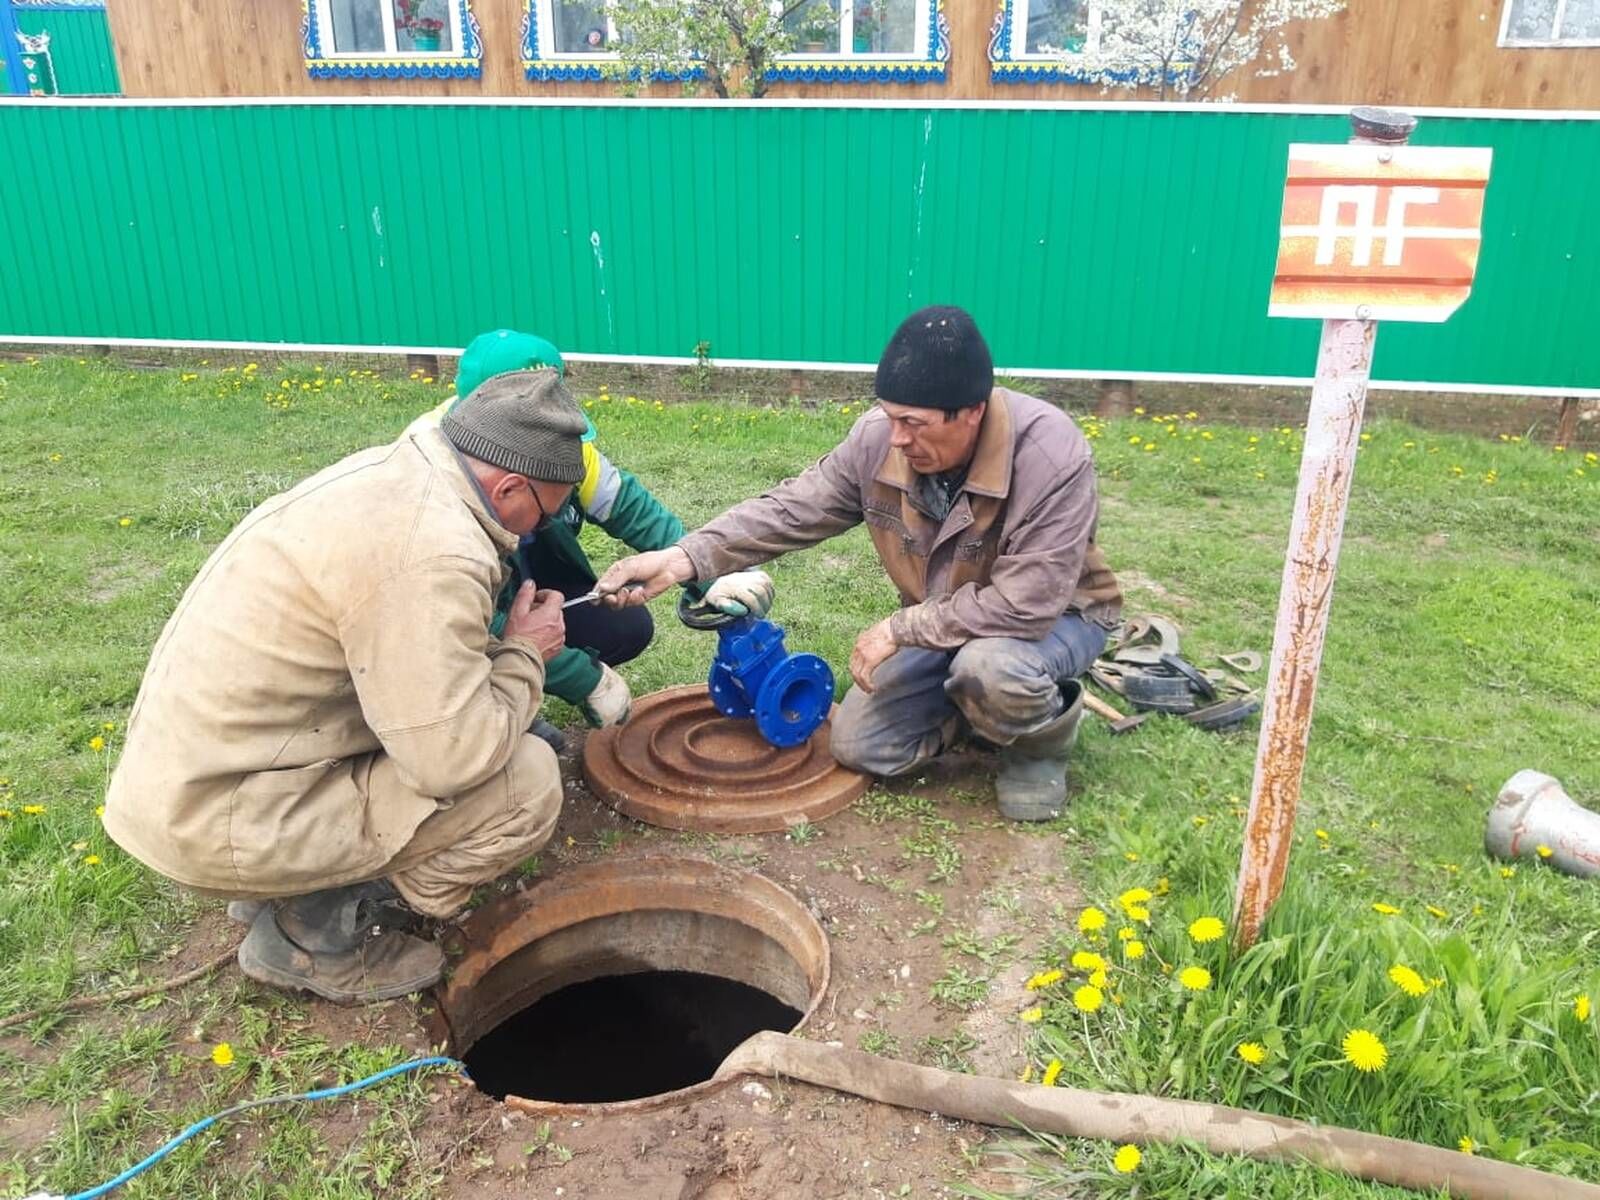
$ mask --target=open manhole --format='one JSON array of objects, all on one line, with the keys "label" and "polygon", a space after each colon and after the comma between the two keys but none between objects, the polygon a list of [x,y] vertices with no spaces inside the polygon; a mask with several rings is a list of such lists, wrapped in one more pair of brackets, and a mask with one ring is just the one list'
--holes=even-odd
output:
[{"label": "open manhole", "polygon": [[583,775],[594,793],[622,814],[644,822],[673,829],[729,833],[781,831],[801,823],[817,821],[844,809],[867,790],[868,778],[837,765],[829,750],[829,722],[824,721],[806,742],[782,749],[764,741],[753,720],[725,717],[716,709],[705,686],[687,685],[652,693],[637,702],[627,723],[591,732],[583,748]]},{"label": "open manhole", "polygon": [[633,1108],[682,1099],[711,1087],[710,1078],[725,1056],[748,1036],[763,1030],[795,1031],[811,1016],[829,984],[829,946],[820,925],[796,898],[762,876],[691,859],[652,858],[578,867],[475,912],[461,927],[467,948],[439,996],[434,1039],[463,1061],[479,1089],[516,1107],[542,1111],[553,1104]]}]

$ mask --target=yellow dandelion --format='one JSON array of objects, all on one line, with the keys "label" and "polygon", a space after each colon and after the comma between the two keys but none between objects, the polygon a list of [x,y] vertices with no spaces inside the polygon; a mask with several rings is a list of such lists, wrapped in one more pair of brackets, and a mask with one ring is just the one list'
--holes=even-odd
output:
[{"label": "yellow dandelion", "polygon": [[1125,912],[1130,919],[1148,924],[1150,918],[1150,914],[1148,908],[1141,906],[1131,906]]},{"label": "yellow dandelion", "polygon": [[1129,851],[1124,853],[1125,860],[1131,863],[1138,862],[1139,860],[1139,854]]},{"label": "yellow dandelion", "polygon": [[1194,942],[1202,944],[1218,940],[1222,937],[1225,931],[1225,926],[1221,920],[1212,916],[1204,916],[1191,923],[1188,929],[1189,935]]},{"label": "yellow dandelion", "polygon": [[105,814],[105,805],[101,804],[96,806],[95,811],[96,816],[103,819]]},{"label": "yellow dandelion", "polygon": [[1500,878],[1509,879],[1515,876],[1516,872],[1516,868],[1511,866],[1504,866],[1499,869]]},{"label": "yellow dandelion", "polygon": [[133,522],[132,518],[126,516],[119,519],[118,526],[125,528],[131,526]]},{"label": "yellow dandelion", "polygon": [[113,732],[116,728],[115,722],[106,721],[102,725],[102,729],[107,732]]},{"label": "yellow dandelion", "polygon": [[1389,916],[1397,915],[1402,911],[1400,908],[1381,902],[1374,902],[1371,907],[1374,911],[1382,915]]},{"label": "yellow dandelion", "polygon": [[1170,890],[1170,884],[1167,877],[1160,877],[1157,882],[1155,892],[1157,896],[1164,896],[1168,894]]},{"label": "yellow dandelion", "polygon": [[1113,1167],[1118,1173],[1129,1174],[1136,1170],[1142,1161],[1142,1153],[1136,1145],[1126,1144],[1118,1148],[1113,1159]]},{"label": "yellow dandelion", "polygon": [[[1194,815],[1191,819],[1192,823],[1196,828],[1200,828],[1209,822],[1209,818],[1203,815]],[[1198,458],[1193,461],[1197,462],[1200,461]]]},{"label": "yellow dandelion", "polygon": [[12,811],[8,809],[0,809],[0,820],[9,820],[14,819],[14,815]]},{"label": "yellow dandelion", "polygon": [[1146,951],[1146,948],[1143,942],[1138,940],[1129,940],[1124,947],[1124,953],[1127,958],[1132,959],[1138,959],[1143,957]]},{"label": "yellow dandelion", "polygon": [[1457,1147],[1460,1152],[1464,1154],[1471,1155],[1475,1153],[1476,1147],[1475,1141],[1469,1136],[1464,1136],[1458,1139]]},{"label": "yellow dandelion", "polygon": [[1549,846],[1541,844],[1536,847],[1536,852],[1541,859],[1548,859],[1552,857],[1553,851]]},{"label": "yellow dandelion", "polygon": [[1099,909],[1092,906],[1081,911],[1078,921],[1078,928],[1083,932],[1095,932],[1104,928],[1107,923],[1106,913]]},{"label": "yellow dandelion", "polygon": [[1081,1012],[1092,1013],[1102,1006],[1104,998],[1103,992],[1095,986],[1086,984],[1076,989],[1073,995],[1073,1003]]},{"label": "yellow dandelion", "polygon": [[1326,830],[1320,829],[1315,829],[1315,835],[1318,840],[1325,842],[1329,840],[1330,836]]},{"label": "yellow dandelion", "polygon": [[1097,953],[1086,951],[1076,951],[1071,958],[1071,965],[1077,969],[1087,971],[1094,971],[1102,969],[1107,965],[1105,959]]},{"label": "yellow dandelion", "polygon": [[1242,1060],[1252,1065],[1260,1065],[1265,1059],[1268,1051],[1262,1044],[1254,1042],[1242,1042],[1236,1048],[1236,1052]]},{"label": "yellow dandelion", "polygon": [[24,815],[43,815],[46,811],[46,806],[39,804],[27,804],[22,806],[21,810]]},{"label": "yellow dandelion", "polygon": [[1039,990],[1060,981],[1064,976],[1064,972],[1059,969],[1051,969],[1034,975],[1025,984],[1026,990]]},{"label": "yellow dandelion", "polygon": [[1045,1069],[1041,1078],[1042,1086],[1054,1087],[1063,1069],[1063,1064],[1061,1060],[1053,1058]]},{"label": "yellow dandelion", "polygon": [[234,1052],[229,1042],[222,1042],[213,1047],[211,1054],[211,1060],[216,1066],[226,1067],[234,1062]]},{"label": "yellow dandelion", "polygon": [[1358,1028],[1348,1032],[1342,1041],[1342,1050],[1346,1061],[1360,1072],[1371,1073],[1383,1070],[1388,1060],[1388,1050],[1380,1038],[1367,1030]]},{"label": "yellow dandelion", "polygon": [[1025,1023],[1036,1023],[1042,1019],[1043,1013],[1042,1007],[1037,1005],[1022,1011],[1019,1015],[1019,1020]]},{"label": "yellow dandelion", "polygon": [[1108,976],[1107,969],[1103,968],[1093,972],[1088,979],[1089,985],[1103,990],[1108,986]]},{"label": "yellow dandelion", "polygon": [[91,854],[84,857],[82,861],[84,865],[92,867],[100,864],[102,860],[97,854]]},{"label": "yellow dandelion", "polygon": [[98,753],[104,750],[105,746],[105,739],[99,735],[95,735],[89,740],[88,745],[91,750]]},{"label": "yellow dandelion", "polygon": [[1440,920],[1448,918],[1448,911],[1435,905],[1427,905],[1426,910],[1429,914]]},{"label": "yellow dandelion", "polygon": [[1396,964],[1387,971],[1388,978],[1403,992],[1410,997],[1417,998],[1426,994],[1429,989],[1429,984],[1413,969],[1402,964]]},{"label": "yellow dandelion", "polygon": [[1136,936],[1136,931],[1130,926],[1123,926],[1118,931],[1117,936],[1119,940],[1124,941],[1133,940]]},{"label": "yellow dandelion", "polygon": [[1588,994],[1581,994],[1574,1000],[1573,1015],[1578,1022],[1585,1022],[1589,1019],[1591,1011],[1590,998]]},{"label": "yellow dandelion", "polygon": [[1142,904],[1153,898],[1153,893],[1148,889],[1141,887],[1135,887],[1123,892],[1118,899],[1119,906],[1126,908],[1132,905]]},{"label": "yellow dandelion", "polygon": [[1209,970],[1201,966],[1190,966],[1183,969],[1179,974],[1179,982],[1185,988],[1192,991],[1204,991],[1210,987],[1212,980]]}]

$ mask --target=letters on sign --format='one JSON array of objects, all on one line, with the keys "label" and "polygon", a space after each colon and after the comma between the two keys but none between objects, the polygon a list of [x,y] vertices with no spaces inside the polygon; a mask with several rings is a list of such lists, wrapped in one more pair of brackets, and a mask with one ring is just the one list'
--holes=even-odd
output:
[{"label": "letters on sign", "polygon": [[1436,322],[1445,320],[1469,296],[1479,256],[1483,207],[1491,156],[1490,149],[1366,145],[1294,145],[1290,149],[1278,254],[1269,307],[1270,316],[1355,318]]}]

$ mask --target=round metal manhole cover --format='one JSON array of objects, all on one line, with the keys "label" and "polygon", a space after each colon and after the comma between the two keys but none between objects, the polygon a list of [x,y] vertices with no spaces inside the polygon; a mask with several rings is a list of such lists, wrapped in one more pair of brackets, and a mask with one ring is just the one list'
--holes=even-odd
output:
[{"label": "round metal manhole cover", "polygon": [[839,766],[828,751],[829,722],[825,721],[807,742],[788,748],[776,748],[762,738],[753,720],[728,718],[717,712],[704,685],[687,685],[654,693],[639,700],[626,724],[590,733],[583,750],[583,774],[593,792],[622,814],[647,823],[673,829],[729,833],[781,831],[801,823],[817,821],[844,809],[867,790],[868,778]]}]

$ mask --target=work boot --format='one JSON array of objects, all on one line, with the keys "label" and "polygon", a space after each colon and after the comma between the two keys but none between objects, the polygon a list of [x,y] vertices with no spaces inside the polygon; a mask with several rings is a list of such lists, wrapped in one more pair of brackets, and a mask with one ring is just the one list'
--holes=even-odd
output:
[{"label": "work boot", "polygon": [[401,997],[430,987],[442,977],[444,953],[432,943],[392,929],[376,932],[343,952],[321,953],[306,949],[284,934],[272,905],[261,909],[237,953],[241,972],[256,981],[287,990],[303,989],[340,1004],[365,1003]]},{"label": "work boot", "polygon": [[240,924],[247,926],[251,925],[261,910],[267,905],[268,901],[252,900],[237,900],[231,902],[227,905],[226,914],[229,919]]},{"label": "work boot", "polygon": [[535,720],[530,728],[529,732],[547,743],[558,756],[564,752],[566,747],[566,738],[563,732],[552,723],[541,718]]},{"label": "work boot", "polygon": [[288,898],[276,904],[276,924],[283,934],[299,947],[317,954],[339,954],[356,948],[370,936],[383,930],[412,927],[418,919],[400,903],[398,891],[388,881],[381,879]]},{"label": "work boot", "polygon": [[1065,706],[1061,713],[1040,729],[1018,738],[1001,751],[1001,765],[996,780],[996,790],[1002,816],[1020,821],[1041,821],[1058,817],[1063,810],[1066,794],[1066,761],[1075,742],[1082,711],[1082,686],[1073,680],[1060,685]]}]

